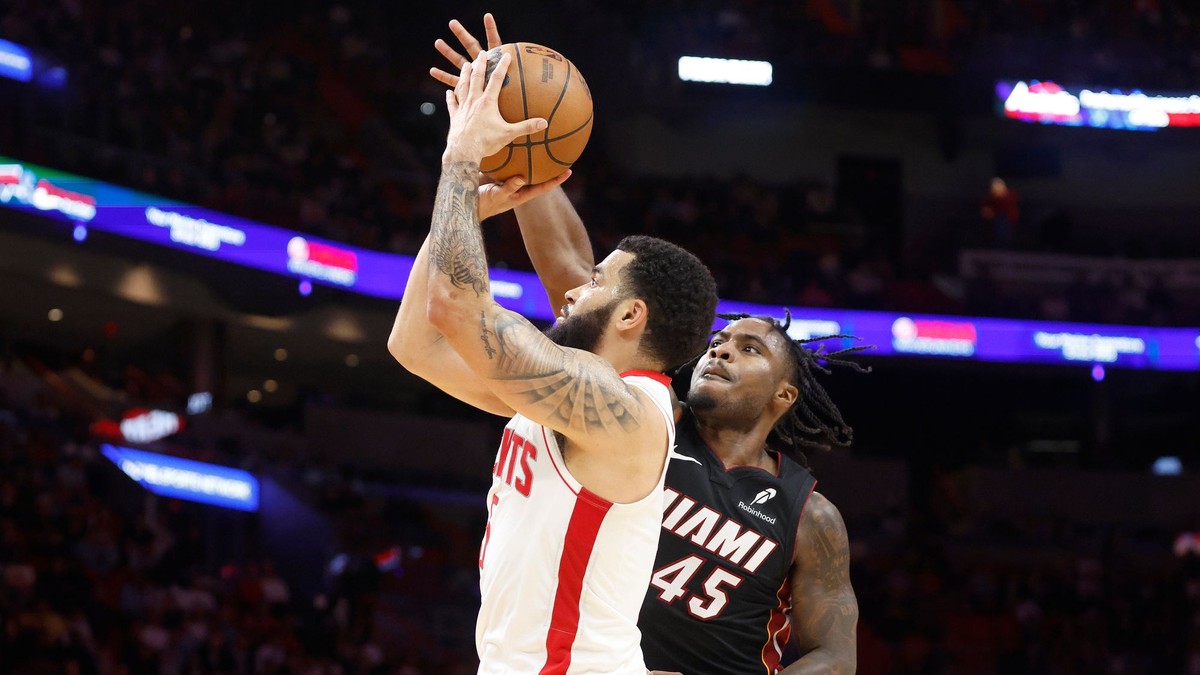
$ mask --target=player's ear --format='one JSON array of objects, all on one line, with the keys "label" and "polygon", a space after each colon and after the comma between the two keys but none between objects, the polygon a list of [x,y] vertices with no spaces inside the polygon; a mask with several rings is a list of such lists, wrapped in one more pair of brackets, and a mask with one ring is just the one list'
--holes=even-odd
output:
[{"label": "player's ear", "polygon": [[798,396],[799,391],[796,386],[785,380],[780,385],[775,394],[775,398],[785,409],[791,407],[795,402]]},{"label": "player's ear", "polygon": [[620,301],[614,315],[620,330],[631,330],[645,325],[648,320],[648,306],[642,298],[630,298]]}]

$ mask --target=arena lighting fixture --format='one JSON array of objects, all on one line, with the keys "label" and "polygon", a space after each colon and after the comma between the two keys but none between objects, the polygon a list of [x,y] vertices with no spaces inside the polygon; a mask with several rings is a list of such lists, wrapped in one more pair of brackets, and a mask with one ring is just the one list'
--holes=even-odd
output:
[{"label": "arena lighting fixture", "polygon": [[58,262],[51,265],[47,270],[46,275],[49,280],[58,285],[70,288],[79,288],[84,283],[78,271],[71,264],[64,262]]},{"label": "arena lighting fixture", "polygon": [[21,45],[0,39],[0,76],[23,82],[30,82],[33,78],[33,59],[28,49]]},{"label": "arena lighting fixture", "polygon": [[187,402],[187,411],[189,415],[194,415],[201,414],[212,409],[213,398],[211,392],[197,392],[190,395]]},{"label": "arena lighting fixture", "polygon": [[689,56],[682,56],[678,62],[678,77],[683,81],[760,86],[769,86],[773,80],[773,67],[771,63],[764,61],[730,59]]},{"label": "arena lighting fixture", "polygon": [[1177,476],[1182,474],[1183,467],[1180,458],[1176,456],[1163,456],[1156,459],[1152,467],[1152,471],[1154,475],[1165,476]]},{"label": "arena lighting fixture", "polygon": [[237,469],[117,446],[102,443],[100,452],[123,472],[150,492],[161,496],[191,501],[250,512],[258,511],[260,489],[258,480],[248,472]]}]

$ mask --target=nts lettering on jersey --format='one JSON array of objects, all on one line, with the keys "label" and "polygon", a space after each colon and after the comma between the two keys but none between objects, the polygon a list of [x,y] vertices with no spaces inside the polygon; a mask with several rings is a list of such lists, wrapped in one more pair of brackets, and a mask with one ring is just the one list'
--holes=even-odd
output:
[{"label": "nts lettering on jersey", "polygon": [[508,484],[512,486],[521,494],[528,497],[532,488],[533,475],[529,462],[537,458],[537,447],[510,429],[505,428],[499,453],[493,468],[494,475],[501,478]]},{"label": "nts lettering on jersey", "polygon": [[778,546],[777,542],[765,537],[753,529],[743,529],[739,523],[706,506],[697,506],[694,500],[667,487],[664,491],[664,516],[662,527],[680,537],[685,538],[751,573],[755,572]]}]

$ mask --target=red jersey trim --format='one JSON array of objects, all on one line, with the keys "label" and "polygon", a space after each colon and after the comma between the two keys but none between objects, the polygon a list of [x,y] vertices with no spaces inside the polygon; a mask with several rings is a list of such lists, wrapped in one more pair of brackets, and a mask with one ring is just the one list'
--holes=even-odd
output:
[{"label": "red jersey trim", "polygon": [[[557,474],[569,490],[578,497],[579,492],[569,479],[565,473],[565,466],[560,468],[556,455],[561,454],[561,449],[556,442],[552,449],[548,438],[546,427],[542,425],[541,429],[545,446],[551,463]],[[555,450],[559,451],[556,454]]]},{"label": "red jersey trim", "polygon": [[568,525],[558,571],[558,583],[555,595],[550,625],[546,637],[547,659],[538,675],[565,675],[570,668],[572,647],[578,630],[583,582],[599,530],[607,513],[614,504],[588,491],[584,487],[578,494]]},{"label": "red jersey trim", "polygon": [[668,387],[671,385],[671,378],[660,372],[644,370],[629,370],[620,373],[620,377],[635,376],[650,378]]},{"label": "red jersey trim", "polygon": [[778,673],[780,669],[783,649],[790,639],[791,633],[790,616],[789,618],[791,591],[790,586],[791,574],[785,576],[783,582],[777,592],[778,605],[771,610],[766,628],[767,638],[761,653],[762,661],[767,675]]}]

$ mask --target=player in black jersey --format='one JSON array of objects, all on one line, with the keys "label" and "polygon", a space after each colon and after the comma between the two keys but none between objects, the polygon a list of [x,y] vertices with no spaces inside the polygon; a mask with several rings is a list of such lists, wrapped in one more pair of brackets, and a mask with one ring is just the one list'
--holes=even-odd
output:
[{"label": "player in black jersey", "polygon": [[[843,364],[839,353],[820,354],[787,336],[787,325],[770,318],[738,316],[714,336],[708,350],[697,359],[677,428],[677,445],[668,468],[666,504],[655,572],[639,619],[646,663],[657,672],[690,675],[741,675],[753,673],[841,674],[855,672],[858,605],[849,578],[849,548],[845,525],[836,507],[814,489],[816,482],[806,468],[803,447],[849,444],[852,432],[814,375],[827,365]],[[480,188],[480,219],[514,208],[527,249],[555,307],[563,304],[562,292],[588,279],[594,262],[585,228],[558,181],[529,187],[512,178],[504,184]],[[458,21],[449,26],[472,59],[483,47]],[[803,656],[781,671],[782,651],[794,633]],[[457,69],[466,59],[440,39],[434,45]],[[484,20],[489,49],[502,43],[490,13]],[[457,75],[434,68],[431,75],[453,87]],[[786,447],[795,458],[778,451]]]},{"label": "player in black jersey", "polygon": [[[849,444],[852,432],[813,375],[826,364],[843,363],[838,352],[822,356],[787,336],[787,325],[766,317],[739,317],[714,335],[708,349],[695,363],[685,411],[677,424],[677,445],[667,476],[668,491],[655,570],[639,622],[647,667],[694,675],[726,673],[854,673],[857,604],[848,575],[849,550],[845,527],[836,508],[814,489],[816,482],[803,463],[803,445]],[[804,656],[781,672],[781,658],[794,631]],[[792,449],[798,461],[770,446]]]}]

